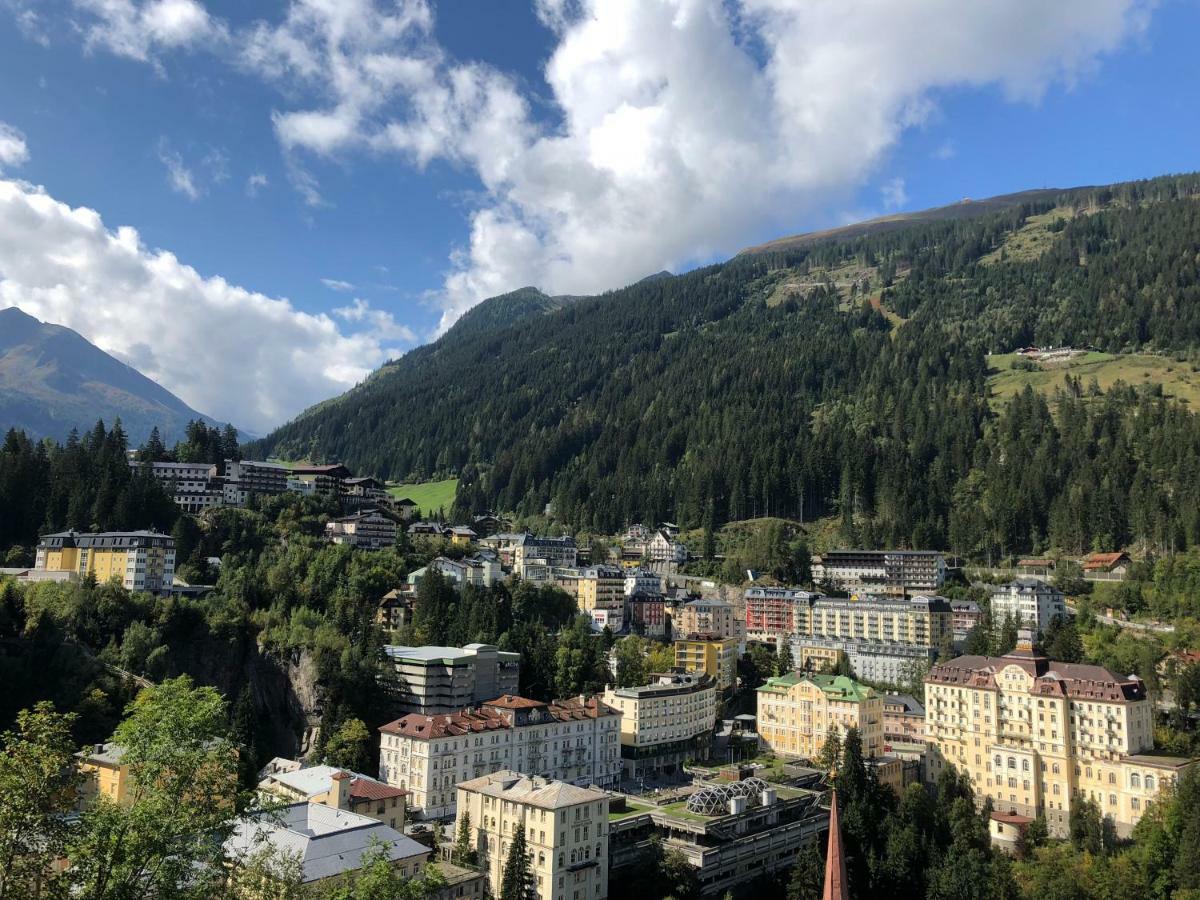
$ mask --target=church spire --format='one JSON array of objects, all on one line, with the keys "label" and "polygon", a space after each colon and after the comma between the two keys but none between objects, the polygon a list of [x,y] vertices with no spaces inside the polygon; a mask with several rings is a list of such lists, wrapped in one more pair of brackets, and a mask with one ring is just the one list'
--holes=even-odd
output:
[{"label": "church spire", "polygon": [[836,790],[835,788],[832,793],[823,897],[823,900],[850,900],[840,828]]}]

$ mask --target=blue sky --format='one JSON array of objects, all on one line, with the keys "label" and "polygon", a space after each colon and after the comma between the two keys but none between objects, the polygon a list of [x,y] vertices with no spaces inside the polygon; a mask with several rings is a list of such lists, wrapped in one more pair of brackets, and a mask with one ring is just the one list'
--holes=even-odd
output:
[{"label": "blue sky", "polygon": [[[1133,0],[1064,0],[1054,15],[1032,0],[1000,4],[864,3],[852,14],[820,2],[776,0],[532,0],[341,0],[351,24],[323,14],[321,0],[118,0],[0,0],[0,121],[24,146],[0,165],[14,185],[0,211],[10,222],[8,262],[0,245],[0,301],[72,326],[203,410],[260,431],[349,386],[382,361],[436,335],[475,301],[531,282],[553,292],[603,291],[665,267],[679,271],[772,237],[873,215],[1035,187],[1109,182],[1197,168],[1200,4],[1183,0],[1152,6]],[[136,229],[138,251],[130,258],[114,235],[121,225]],[[53,248],[67,244],[81,249],[68,267]],[[70,210],[94,209],[100,221],[81,224]]]}]

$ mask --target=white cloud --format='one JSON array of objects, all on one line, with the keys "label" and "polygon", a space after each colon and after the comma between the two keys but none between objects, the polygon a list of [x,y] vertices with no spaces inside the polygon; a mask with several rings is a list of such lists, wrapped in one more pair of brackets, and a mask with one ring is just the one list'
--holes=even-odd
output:
[{"label": "white cloud", "polygon": [[253,198],[257,196],[261,190],[269,185],[269,180],[267,175],[263,173],[253,173],[247,179],[245,187],[245,192],[249,197]]},{"label": "white cloud", "polygon": [[219,277],[205,278],[170,253],[144,247],[135,228],[107,229],[96,211],[64,205],[39,188],[20,182],[0,180],[0,307],[15,305],[43,320],[67,325],[163,385],[200,411],[262,433],[309,405],[349,388],[396,352],[385,343],[412,340],[385,313],[364,308],[356,333],[346,333],[328,316],[300,312],[287,299],[274,298],[231,284]]},{"label": "white cloud", "polygon": [[360,298],[354,298],[350,306],[333,309],[335,315],[347,322],[362,325],[379,341],[413,343],[417,342],[417,336],[411,328],[396,322],[392,314],[382,310],[373,309],[368,301]]},{"label": "white cloud", "polygon": [[226,27],[211,16],[203,5],[195,0],[72,0],[75,6],[90,17],[84,30],[88,47],[101,47],[117,55],[141,61],[153,60],[158,52],[165,50],[217,45],[227,39]]},{"label": "white cloud", "polygon": [[196,175],[184,162],[179,153],[171,149],[165,141],[160,141],[158,151],[159,158],[167,170],[168,182],[173,190],[185,196],[192,201],[199,199],[201,192]]},{"label": "white cloud", "polygon": [[343,280],[330,278],[322,278],[321,283],[326,287],[332,290],[340,292],[349,292],[354,290],[355,284]]},{"label": "white cloud", "polygon": [[908,195],[906,189],[906,183],[904,177],[895,177],[882,184],[880,191],[885,209],[892,211],[902,208],[908,202]]},{"label": "white cloud", "polygon": [[0,171],[6,168],[20,166],[29,159],[28,149],[24,134],[16,128],[0,121]]}]

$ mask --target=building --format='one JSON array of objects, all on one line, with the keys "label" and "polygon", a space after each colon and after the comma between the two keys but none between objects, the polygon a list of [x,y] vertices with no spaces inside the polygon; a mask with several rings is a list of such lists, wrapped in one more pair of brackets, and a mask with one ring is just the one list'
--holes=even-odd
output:
[{"label": "building", "polygon": [[420,511],[418,506],[411,498],[405,497],[393,499],[391,504],[402,520],[407,521],[414,518]]},{"label": "building", "polygon": [[688,560],[688,552],[686,546],[677,540],[673,534],[665,529],[659,529],[645,545],[645,554],[652,562],[661,563],[682,563]]},{"label": "building", "polygon": [[463,525],[455,525],[444,528],[442,532],[443,536],[454,546],[467,547],[479,537],[471,527]]},{"label": "building", "polygon": [[497,650],[493,645],[470,644],[462,648],[428,646],[412,647],[385,645],[384,650],[395,666],[398,709],[404,712],[431,715],[448,714],[502,695],[516,693],[519,686],[520,654]]},{"label": "building", "polygon": [[1056,571],[1056,561],[1052,558],[1031,558],[1020,558],[1015,565],[1019,575],[1039,577],[1044,578],[1049,577]]},{"label": "building", "polygon": [[447,715],[409,715],[380,727],[380,779],[408,791],[413,814],[425,818],[439,818],[454,814],[455,783],[505,768],[580,785],[616,786],[620,775],[620,714],[597,697],[556,700],[548,704],[507,694],[490,702]]},{"label": "building", "polygon": [[1022,577],[995,588],[991,596],[991,612],[993,621],[1002,622],[1010,618],[1030,628],[1037,634],[1043,633],[1055,618],[1065,618],[1067,614],[1064,595],[1059,591],[1045,582],[1038,579]]},{"label": "building", "polygon": [[793,637],[791,645],[794,664],[800,668],[815,671],[833,671],[841,659],[845,659],[856,677],[879,684],[902,685],[911,679],[914,672],[923,671],[925,666],[938,657],[935,648],[899,643],[809,637],[798,635]]},{"label": "building", "polygon": [[990,797],[995,810],[1031,817],[1044,815],[1052,833],[1065,836],[1073,803],[1080,795],[1096,801],[1103,816],[1111,818],[1119,836],[1126,837],[1162,789],[1173,783],[1192,760],[1153,755],[1153,710],[1143,682],[1135,676],[1121,676],[1099,666],[1056,662],[1032,650],[1032,634],[1025,630],[1016,650],[1004,657],[963,656],[933,667],[926,679],[926,737],[931,756],[927,777],[933,780],[947,764],[968,775],[980,802]]},{"label": "building", "polygon": [[[655,839],[683,856],[694,870],[702,896],[718,898],[760,878],[784,879],[786,870],[793,866],[800,851],[821,838],[829,824],[828,812],[821,806],[820,773],[814,773],[801,785],[775,785],[753,777],[730,783],[702,782],[684,800],[658,805],[629,797],[614,798],[609,813],[609,841],[613,879],[619,879],[640,862]],[[635,888],[627,896],[642,896]]]},{"label": "building", "polygon": [[1112,552],[1110,553],[1093,553],[1083,560],[1081,566],[1085,580],[1121,580],[1126,577],[1132,564],[1130,557],[1125,552]]},{"label": "building", "polygon": [[500,896],[504,869],[513,835],[519,830],[525,830],[537,900],[605,900],[608,895],[609,858],[608,847],[609,796],[602,791],[508,771],[498,771],[457,785],[459,818],[469,824],[471,845],[477,854],[479,865],[487,874],[493,896]]},{"label": "building", "polygon": [[223,504],[234,506],[245,506],[250,497],[254,495],[266,496],[281,494],[288,490],[288,481],[293,472],[284,465],[266,462],[226,459],[224,465]]},{"label": "building", "polygon": [[224,847],[225,855],[236,873],[239,863],[243,864],[264,851],[277,855],[285,853],[295,858],[300,868],[302,886],[325,885],[361,869],[365,860],[381,850],[403,876],[415,877],[421,874],[432,853],[430,849],[375,819],[324,803],[298,802],[290,805],[253,814],[238,820]]},{"label": "building", "polygon": [[619,567],[607,565],[595,565],[582,570],[579,574],[576,585],[577,605],[581,612],[590,612],[597,609],[618,612],[623,616],[625,601],[626,572]]},{"label": "building", "polygon": [[669,673],[654,675],[648,685],[615,689],[609,686],[604,693],[604,703],[620,712],[620,739],[623,776],[629,778],[673,772],[689,760],[706,758],[716,720],[718,703],[716,683],[707,675]]},{"label": "building", "polygon": [[795,632],[800,624],[808,621],[808,608],[823,595],[793,588],[755,586],[744,591],[745,621],[745,633],[748,640],[765,642],[777,644]]},{"label": "building", "polygon": [[368,510],[348,516],[331,520],[325,527],[326,537],[333,543],[368,549],[381,549],[395,546],[397,529],[395,522],[375,510]]},{"label": "building", "polygon": [[103,796],[115,804],[124,805],[128,802],[131,783],[129,767],[124,761],[125,749],[116,743],[97,743],[90,748],[75,754],[79,771],[83,776],[77,799],[77,809],[84,809],[98,796]]},{"label": "building", "polygon": [[443,526],[436,522],[426,521],[422,520],[411,523],[407,528],[407,533],[411,536],[423,536],[438,537],[442,535],[443,531]]},{"label": "building", "polygon": [[757,692],[757,728],[762,745],[779,755],[813,760],[819,755],[828,737],[836,733],[843,738],[849,729],[856,728],[861,737],[864,758],[873,758],[883,754],[883,698],[872,689],[848,677],[824,674],[800,674],[795,672],[769,679]]},{"label": "building", "polygon": [[175,541],[168,535],[149,531],[87,533],[69,531],[44,536],[38,544],[32,580],[38,580],[40,573],[65,572],[70,580],[81,580],[92,574],[99,583],[115,580],[128,590],[160,593],[169,591],[174,582],[175,562]]},{"label": "building", "polygon": [[376,623],[388,630],[399,630],[411,622],[412,608],[412,597],[398,589],[393,589],[382,597],[376,610]]},{"label": "building", "polygon": [[704,635],[693,635],[674,642],[675,652],[675,666],[685,672],[707,674],[715,683],[718,690],[722,692],[729,692],[735,687],[737,674],[738,639]]},{"label": "building", "polygon": [[951,624],[954,641],[959,642],[964,641],[971,630],[978,626],[982,619],[982,610],[977,602],[965,600],[951,600]]},{"label": "building", "polygon": [[345,481],[353,477],[352,473],[342,464],[323,464],[321,465],[298,465],[290,468],[289,475],[291,480],[305,486],[301,491],[309,494],[339,497],[346,494]]},{"label": "building", "polygon": [[546,537],[523,534],[514,537],[511,543],[512,568],[517,577],[526,578],[526,569],[530,566],[537,566],[549,568],[574,568],[577,561],[577,548],[573,537]]},{"label": "building", "polygon": [[632,632],[651,637],[666,637],[667,618],[665,597],[661,594],[649,594],[637,593],[626,598],[626,619]]},{"label": "building", "polygon": [[890,694],[883,697],[883,735],[886,743],[918,744],[924,743],[925,707],[918,699],[908,694]]},{"label": "building", "polygon": [[661,595],[663,591],[663,580],[661,576],[640,568],[627,569],[621,568],[625,576],[625,586],[624,591],[627,596],[632,596],[640,594]]},{"label": "building", "polygon": [[349,772],[332,766],[320,765],[304,768],[282,767],[278,770],[265,774],[258,784],[258,790],[262,793],[287,802],[303,802],[317,803],[365,816],[402,832],[405,824],[407,791],[384,783],[362,774]]},{"label": "building", "polygon": [[624,609],[614,609],[594,608],[587,613],[590,620],[590,627],[592,631],[598,633],[603,632],[606,628],[615,633],[621,633],[625,626]]},{"label": "building", "polygon": [[944,583],[946,571],[944,556],[939,552],[891,550],[883,551],[835,550],[814,558],[812,568],[814,581],[823,586],[844,591],[903,596],[909,593],[935,593]]},{"label": "building", "polygon": [[[434,559],[422,572],[432,569],[437,571],[454,585],[460,592],[464,586],[469,585],[479,588],[491,587],[503,578],[503,573],[499,562],[490,556],[476,555],[457,560],[441,557]],[[415,576],[419,573],[411,573]]]},{"label": "building", "polygon": [[368,476],[361,477],[348,477],[343,479],[341,485],[341,494],[343,505],[347,508],[354,508],[379,507],[390,503],[389,495],[383,482]]},{"label": "building", "polygon": [[697,599],[686,602],[679,610],[673,623],[676,634],[683,636],[694,634],[710,634],[722,638],[731,638],[740,639],[743,633],[742,620],[731,603],[717,599]]},{"label": "building", "polygon": [[218,466],[209,463],[145,462],[130,460],[129,465],[133,470],[148,473],[160,483],[176,504],[187,513],[196,514],[223,503],[223,486],[218,474]]}]

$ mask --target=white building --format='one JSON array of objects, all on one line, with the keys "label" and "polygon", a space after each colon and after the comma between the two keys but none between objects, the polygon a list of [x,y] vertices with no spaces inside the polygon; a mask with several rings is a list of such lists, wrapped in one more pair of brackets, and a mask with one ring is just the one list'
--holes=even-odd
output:
[{"label": "white building", "polygon": [[447,714],[502,695],[516,693],[519,686],[520,654],[498,650],[494,645],[470,644],[462,648],[432,646],[412,647],[385,645],[383,649],[395,666],[398,707],[401,711],[426,715]]},{"label": "white building", "polygon": [[210,507],[222,505],[223,499],[222,483],[217,471],[218,466],[206,463],[142,462],[130,460],[129,465],[133,470],[147,472],[158,481],[181,509],[192,514],[199,513]]},{"label": "white building", "polygon": [[650,560],[657,562],[680,563],[686,562],[688,558],[687,546],[676,540],[667,530],[659,529],[646,545],[646,553]]},{"label": "white building", "polygon": [[374,510],[370,510],[332,520],[325,525],[326,537],[333,543],[368,549],[381,549],[394,546],[396,542],[397,525],[391,519]]},{"label": "white building", "polygon": [[936,592],[944,583],[946,571],[944,556],[939,552],[894,550],[878,551],[850,550],[834,550],[813,559],[813,579],[817,584],[854,593],[902,595],[909,593]]},{"label": "white building", "polygon": [[537,900],[605,900],[608,895],[609,852],[609,797],[605,792],[507,771],[501,771],[461,783],[457,788],[460,816],[469,822],[471,845],[478,855],[479,865],[488,875],[492,896],[500,896],[504,870],[514,833],[525,832]]},{"label": "white building", "polygon": [[446,557],[437,557],[425,568],[437,570],[459,590],[466,585],[484,588],[492,586],[503,578],[503,572],[499,561],[489,556],[478,555],[457,560],[453,560]]},{"label": "white building", "polygon": [[225,505],[244,507],[251,495],[274,495],[286,492],[291,471],[285,466],[273,463],[243,460],[225,460],[223,492],[223,501]]},{"label": "white building", "polygon": [[657,674],[648,685],[625,688],[606,688],[604,702],[621,713],[620,735],[622,767],[627,778],[656,773],[681,765],[689,760],[705,757],[716,719],[718,703],[717,686],[707,675],[684,674]]},{"label": "white building", "polygon": [[1064,595],[1046,582],[1033,578],[1018,578],[994,589],[991,598],[991,613],[993,622],[1002,622],[1008,617],[1019,618],[1020,624],[1028,627],[1038,633],[1044,632],[1054,618],[1065,618],[1067,614]]},{"label": "white building", "polygon": [[575,567],[577,560],[577,548],[574,538],[569,536],[555,538],[522,534],[515,537],[511,544],[512,566],[514,573],[519,577],[526,578],[526,566],[540,569],[567,568]]},{"label": "white building", "polygon": [[661,576],[642,569],[635,569],[627,572],[625,577],[624,592],[627,597],[639,594],[654,595],[659,595],[663,593],[663,580]]},{"label": "white building", "polygon": [[409,810],[423,818],[440,818],[454,813],[456,783],[505,768],[580,785],[616,786],[620,773],[620,713],[595,697],[553,701],[548,704],[508,694],[490,702],[442,716],[408,715],[381,727],[380,780],[409,791]]}]

